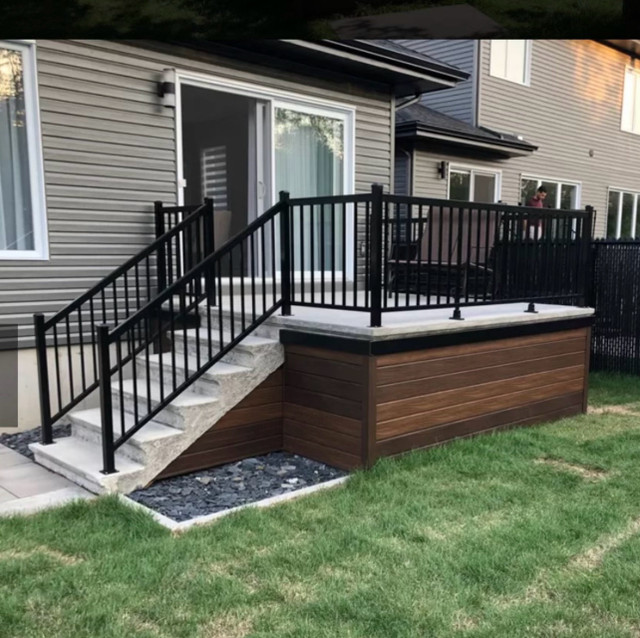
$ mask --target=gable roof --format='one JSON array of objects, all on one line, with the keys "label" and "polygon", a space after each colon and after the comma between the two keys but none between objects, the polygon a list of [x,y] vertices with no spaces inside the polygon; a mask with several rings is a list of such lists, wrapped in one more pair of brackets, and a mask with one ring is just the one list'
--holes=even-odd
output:
[{"label": "gable roof", "polygon": [[413,104],[396,111],[396,137],[418,139],[423,138],[440,141],[444,143],[483,151],[508,157],[530,154],[539,148],[516,135],[497,132],[487,128],[475,126],[420,104]]}]

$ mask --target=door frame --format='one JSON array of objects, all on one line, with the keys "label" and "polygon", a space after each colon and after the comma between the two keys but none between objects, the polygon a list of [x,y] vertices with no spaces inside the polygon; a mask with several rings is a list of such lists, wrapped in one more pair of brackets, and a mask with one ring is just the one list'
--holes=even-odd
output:
[{"label": "door frame", "polygon": [[[182,85],[186,85],[249,97],[268,103],[267,107],[271,114],[271,129],[265,139],[271,146],[270,152],[271,158],[270,165],[264,168],[271,173],[266,180],[271,189],[270,198],[271,202],[276,202],[279,196],[275,191],[274,136],[273,127],[275,103],[343,120],[344,124],[344,171],[343,186],[344,194],[355,193],[356,146],[355,142],[356,108],[344,102],[320,98],[296,91],[284,90],[257,83],[235,80],[213,74],[206,74],[175,68],[175,100],[176,180],[176,200],[180,206],[184,204],[183,148],[182,129]],[[352,224],[353,206],[349,206],[346,221],[348,233],[345,239],[347,243],[347,278],[353,278],[353,249]]]}]

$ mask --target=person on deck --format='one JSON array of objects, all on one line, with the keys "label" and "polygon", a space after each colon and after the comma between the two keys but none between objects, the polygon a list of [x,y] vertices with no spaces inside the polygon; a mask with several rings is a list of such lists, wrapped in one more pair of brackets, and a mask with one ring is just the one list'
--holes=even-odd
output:
[{"label": "person on deck", "polygon": [[[537,189],[535,194],[526,202],[527,207],[544,208],[544,201],[547,195],[547,189],[542,185]],[[543,222],[542,218],[534,218],[529,221],[527,228],[529,238],[534,239],[538,239],[542,237],[543,233]]]}]

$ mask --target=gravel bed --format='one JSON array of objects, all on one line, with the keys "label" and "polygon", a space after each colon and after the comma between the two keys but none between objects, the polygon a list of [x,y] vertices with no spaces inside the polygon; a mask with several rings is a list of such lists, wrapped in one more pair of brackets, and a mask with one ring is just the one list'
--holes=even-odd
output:
[{"label": "gravel bed", "polygon": [[[30,443],[39,442],[41,434],[40,428],[35,428],[30,430],[9,434],[0,434],[0,443],[33,460],[34,456],[28,446]],[[71,424],[65,424],[59,425],[53,427],[53,435],[54,439],[71,436]]]},{"label": "gravel bed", "polygon": [[300,456],[282,452],[276,452],[205,470],[163,480],[149,487],[132,492],[128,497],[178,522],[228,509],[345,476],[346,472]]}]

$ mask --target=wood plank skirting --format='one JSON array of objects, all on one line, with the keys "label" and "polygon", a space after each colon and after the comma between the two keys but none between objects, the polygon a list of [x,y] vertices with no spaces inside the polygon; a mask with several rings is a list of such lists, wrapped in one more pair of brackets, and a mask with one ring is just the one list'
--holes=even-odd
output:
[{"label": "wood plank skirting", "polygon": [[286,352],[284,365],[161,473],[159,479],[281,449],[344,469],[370,466],[381,456],[392,455],[499,428],[540,423],[586,411],[591,317],[491,329],[474,329],[447,335],[378,341],[342,338],[285,330],[280,333]]}]

